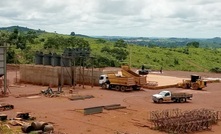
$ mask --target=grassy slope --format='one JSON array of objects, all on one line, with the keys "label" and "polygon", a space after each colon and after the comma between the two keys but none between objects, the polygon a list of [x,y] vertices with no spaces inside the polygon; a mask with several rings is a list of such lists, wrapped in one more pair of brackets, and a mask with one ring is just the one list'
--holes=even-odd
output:
[{"label": "grassy slope", "polygon": [[[130,53],[130,54],[124,63],[130,64],[130,60],[132,66],[140,68],[143,63],[146,66],[150,67],[153,69],[159,69],[162,67],[167,70],[175,70],[194,71],[204,71],[206,72],[215,67],[221,67],[221,49],[217,49],[215,50],[211,49],[199,48],[189,48],[189,54],[187,54],[183,53],[185,48],[151,48],[134,45],[131,44],[127,49]],[[106,45],[113,47],[113,42],[107,42],[104,44],[97,44],[95,39],[89,39],[85,38],[90,42],[92,50],[92,53],[101,54],[100,52],[101,48],[105,46]]]},{"label": "grassy slope", "polygon": [[[161,48],[157,47],[155,48],[151,48],[130,44],[129,44],[127,49],[130,53],[127,58],[123,63],[125,63],[130,64],[130,60],[131,62],[131,66],[140,68],[142,64],[149,67],[154,70],[159,70],[162,66],[164,70],[174,70],[197,71],[208,71],[212,68],[217,67],[221,67],[221,49],[211,50],[213,49],[197,48],[189,48],[189,54],[187,54],[183,53],[185,48]],[[88,41],[91,47],[92,51],[92,55],[103,55],[109,57],[109,56],[102,53],[100,51],[103,47],[107,45],[111,47],[113,47],[114,42],[110,42],[108,41],[105,43],[101,43],[97,42],[97,39],[84,37],[84,39]],[[58,34],[50,33],[44,33],[39,35],[39,36],[36,40],[36,44],[27,44],[32,48],[28,51],[31,52],[34,56],[35,51],[42,51],[46,53],[50,50],[47,50],[43,49],[43,43],[39,41],[42,38],[46,39],[51,36],[55,36]],[[62,53],[63,50],[58,51],[52,50],[54,52],[58,53]],[[17,50],[18,55],[23,55],[21,51]],[[58,35],[61,36],[68,37],[68,35]],[[82,38],[80,37],[76,36],[78,37],[76,38]],[[19,60],[22,61],[22,59]]]}]

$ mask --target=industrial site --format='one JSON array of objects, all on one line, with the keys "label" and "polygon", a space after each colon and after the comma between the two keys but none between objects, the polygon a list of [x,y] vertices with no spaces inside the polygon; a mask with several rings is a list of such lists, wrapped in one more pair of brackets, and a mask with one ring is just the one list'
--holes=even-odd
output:
[{"label": "industrial site", "polygon": [[7,126],[15,132],[20,133],[34,133],[77,134],[96,134],[100,133],[111,134],[149,134],[184,133],[219,134],[221,130],[220,123],[221,113],[220,115],[221,105],[220,94],[221,92],[220,75],[213,73],[206,73],[178,71],[150,70],[144,74],[138,72],[146,72],[142,69],[130,68],[127,64],[119,68],[87,68],[83,66],[57,66],[45,65],[42,61],[42,65],[32,65],[28,64],[20,65],[7,65],[7,89],[4,94],[4,80],[2,80],[2,95],[0,99],[2,108],[1,113],[1,120],[5,122]]}]

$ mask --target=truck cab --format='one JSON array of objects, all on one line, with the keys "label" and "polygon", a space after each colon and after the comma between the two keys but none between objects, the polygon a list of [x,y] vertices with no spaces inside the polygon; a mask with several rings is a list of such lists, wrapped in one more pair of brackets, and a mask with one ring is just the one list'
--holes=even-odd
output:
[{"label": "truck cab", "polygon": [[107,81],[108,80],[108,76],[104,74],[105,75],[100,75],[99,82],[100,86],[101,85]]}]

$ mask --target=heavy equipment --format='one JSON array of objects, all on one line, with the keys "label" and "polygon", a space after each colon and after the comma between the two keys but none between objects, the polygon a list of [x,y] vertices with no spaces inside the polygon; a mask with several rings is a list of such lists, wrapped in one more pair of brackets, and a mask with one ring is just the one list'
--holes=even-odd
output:
[{"label": "heavy equipment", "polygon": [[202,78],[198,75],[193,74],[192,76],[191,74],[191,80],[183,80],[183,81],[182,83],[178,83],[178,87],[181,87],[185,89],[188,89],[201,90],[205,87],[207,86],[207,81],[202,79],[200,79]]},{"label": "heavy equipment", "polygon": [[133,90],[134,87],[136,87],[136,85],[135,81],[133,77],[127,77],[117,76],[116,74],[112,73],[107,73],[109,74],[104,74],[100,76],[99,83],[103,90],[104,89],[114,89],[118,91],[124,91]]}]

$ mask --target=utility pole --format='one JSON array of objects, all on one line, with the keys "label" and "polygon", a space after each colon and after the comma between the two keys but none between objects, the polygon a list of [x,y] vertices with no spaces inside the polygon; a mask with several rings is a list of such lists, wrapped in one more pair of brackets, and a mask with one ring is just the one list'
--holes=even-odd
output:
[{"label": "utility pole", "polygon": [[129,53],[129,67],[131,67],[131,48],[130,46]]}]

